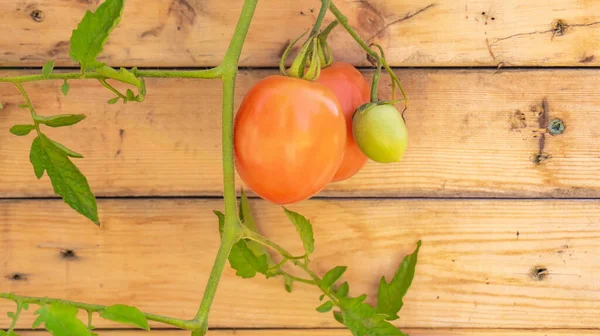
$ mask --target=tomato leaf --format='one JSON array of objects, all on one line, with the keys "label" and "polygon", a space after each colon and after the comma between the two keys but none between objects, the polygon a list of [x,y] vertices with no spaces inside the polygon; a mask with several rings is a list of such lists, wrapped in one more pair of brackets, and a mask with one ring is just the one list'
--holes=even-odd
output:
[{"label": "tomato leaf", "polygon": [[337,266],[326,273],[323,277],[321,281],[320,287],[323,291],[328,292],[335,282],[340,279],[347,269],[347,267],[345,266]]},{"label": "tomato leaf", "polygon": [[57,115],[48,117],[37,115],[35,118],[36,121],[47,126],[52,127],[57,127],[70,126],[78,123],[86,118],[86,115],[82,114],[67,114],[63,115]]},{"label": "tomato leaf", "polygon": [[35,126],[33,125],[15,125],[10,128],[10,133],[17,136],[23,136],[28,135],[31,131],[35,129]]},{"label": "tomato leaf", "polygon": [[254,277],[257,273],[266,274],[268,269],[267,258],[265,254],[258,256],[256,255],[249,249],[245,240],[240,240],[234,245],[230,254],[229,259],[232,268],[236,270],[236,275],[246,279]]},{"label": "tomato leaf", "polygon": [[70,88],[70,84],[65,80],[61,87],[61,90],[64,96],[66,96],[68,93]]},{"label": "tomato leaf", "polygon": [[337,290],[335,294],[336,294],[337,297],[347,297],[349,293],[349,286],[348,282],[344,282]]},{"label": "tomato leaf", "polygon": [[78,153],[73,151],[65,146],[55,141],[51,140],[54,145],[61,150],[68,156],[74,158],[83,158],[83,156],[82,155]]},{"label": "tomato leaf", "polygon": [[33,141],[30,154],[30,160],[34,168],[35,173],[39,180],[43,175],[44,171],[47,171],[56,194],[62,196],[63,200],[75,210],[95,223],[99,225],[98,213],[97,209],[96,200],[90,189],[87,179],[70,160],[66,151],[71,151],[65,147],[61,148],[43,134],[39,134]]},{"label": "tomato leaf", "polygon": [[63,336],[67,335],[74,336],[92,336],[86,325],[77,318],[78,309],[74,307],[64,304],[55,302],[49,305],[42,305],[35,313],[38,316],[33,325],[34,329],[35,328],[43,323],[47,331],[56,336]]},{"label": "tomato leaf", "polygon": [[[229,256],[229,260],[231,267],[237,271],[235,274],[243,278],[253,278],[257,273],[266,274],[268,269],[267,256],[266,254],[256,255],[248,246],[246,240],[240,240],[233,246]],[[224,214],[218,211],[214,211],[218,218],[219,222],[219,231],[222,236],[225,218]]]},{"label": "tomato leaf", "polygon": [[7,332],[9,331],[0,330],[0,336],[18,336],[18,334],[17,334],[13,331]]},{"label": "tomato leaf", "polygon": [[283,274],[284,278],[284,286],[286,290],[288,293],[292,293],[293,287],[293,279],[286,274]]},{"label": "tomato leaf", "polygon": [[315,309],[319,312],[322,313],[326,313],[332,310],[334,306],[334,305],[332,301],[327,301]]},{"label": "tomato leaf", "polygon": [[81,65],[82,69],[97,68],[101,67],[105,64],[97,61],[97,56],[102,52],[103,47],[111,32],[120,20],[124,5],[124,0],[107,0],[99,6],[95,12],[87,11],[85,15],[72,34],[70,41],[70,50],[69,55],[74,61],[78,61]]},{"label": "tomato leaf", "polygon": [[334,316],[339,322],[344,324],[356,336],[407,336],[391,324],[385,320],[384,316],[377,314],[374,308],[370,305],[364,302],[366,295],[354,298],[340,298],[341,315],[334,312]]},{"label": "tomato leaf", "polygon": [[42,68],[42,73],[43,77],[47,79],[50,75],[53,70],[55,65],[55,61],[53,60],[52,60],[45,63]]},{"label": "tomato leaf", "polygon": [[139,79],[131,72],[124,68],[120,68],[120,71],[118,72],[111,67],[104,66],[95,70],[96,72],[105,77],[117,80],[121,82],[130,84],[135,86],[139,88],[141,87],[141,83]]},{"label": "tomato leaf", "polygon": [[284,208],[285,213],[289,219],[295,226],[300,236],[307,254],[311,254],[314,250],[314,241],[312,223],[303,216],[286,208]]},{"label": "tomato leaf", "polygon": [[27,104],[19,104],[18,107],[24,109],[28,109],[29,107],[29,105]]},{"label": "tomato leaf", "polygon": [[134,92],[130,89],[127,89],[126,92],[126,97],[128,101],[133,101],[135,100],[135,96]]},{"label": "tomato leaf", "polygon": [[407,255],[400,264],[392,280],[388,283],[384,277],[381,278],[378,293],[378,301],[376,310],[378,314],[382,314],[387,315],[386,320],[395,320],[399,318],[397,314],[401,309],[403,305],[403,298],[407,292],[412,283],[415,273],[419,250],[421,246],[421,241],[419,241],[415,250],[412,254]]},{"label": "tomato leaf", "polygon": [[334,317],[339,323],[344,324],[343,315],[340,311],[334,311],[333,313]]},{"label": "tomato leaf", "polygon": [[116,322],[133,325],[149,331],[150,329],[148,325],[148,322],[145,316],[139,309],[135,307],[118,304],[107,307],[99,313],[102,318]]},{"label": "tomato leaf", "polygon": [[117,97],[113,98],[107,101],[108,104],[112,105],[117,103],[120,99],[120,97]]}]

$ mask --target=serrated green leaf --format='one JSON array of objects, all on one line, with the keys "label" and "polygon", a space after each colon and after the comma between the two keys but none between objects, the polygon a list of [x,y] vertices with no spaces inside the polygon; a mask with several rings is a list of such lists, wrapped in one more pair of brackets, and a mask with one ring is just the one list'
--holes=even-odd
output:
[{"label": "serrated green leaf", "polygon": [[148,325],[148,322],[145,316],[139,309],[135,307],[118,304],[107,307],[99,313],[102,318],[116,322],[133,325],[149,331],[150,329]]},{"label": "serrated green leaf", "polygon": [[[340,298],[341,312],[342,316],[333,315],[339,321],[348,327],[349,330],[356,336],[406,336],[406,335],[384,319],[384,316],[377,314],[374,308],[368,304],[364,302],[366,295],[355,298]],[[341,317],[341,321],[337,318]]]},{"label": "serrated green leaf", "polygon": [[345,266],[337,266],[326,273],[323,277],[321,281],[320,287],[322,290],[327,292],[333,285],[336,281],[340,279],[347,269],[347,267]]},{"label": "serrated green leaf", "polygon": [[34,329],[42,323],[45,325],[45,329],[55,336],[92,336],[86,325],[77,318],[78,309],[74,307],[64,304],[55,302],[49,305],[42,306],[34,313],[39,316],[34,323]]},{"label": "serrated green leaf", "polygon": [[29,105],[27,104],[19,104],[18,107],[24,109],[28,109],[29,107]]},{"label": "serrated green leaf", "polygon": [[47,79],[49,77],[53,70],[55,65],[55,61],[53,60],[52,60],[45,63],[42,68],[42,73],[43,77]]},{"label": "serrated green leaf", "polygon": [[65,80],[61,87],[61,90],[64,96],[66,96],[68,93],[70,88],[70,84]]},{"label": "serrated green leaf", "polygon": [[41,141],[39,137],[37,137],[33,140],[30,152],[30,161],[34,169],[34,173],[39,180],[43,176],[45,169],[45,159],[44,161],[45,155],[43,149],[41,145]]},{"label": "serrated green leaf", "polygon": [[347,297],[349,293],[349,286],[348,282],[344,282],[337,290],[336,292],[336,296],[341,297]]},{"label": "serrated green leaf", "polygon": [[257,273],[266,274],[268,269],[267,256],[265,255],[256,256],[248,247],[246,241],[240,240],[234,245],[230,254],[229,259],[232,268],[236,270],[236,275],[237,275],[243,278],[253,278]]},{"label": "serrated green leaf", "polygon": [[322,301],[326,296],[326,294],[323,294],[319,296],[319,301]]},{"label": "serrated green leaf", "polygon": [[0,330],[0,336],[18,336],[18,334],[17,334],[13,331],[7,332],[9,331]]},{"label": "serrated green leaf", "polygon": [[22,309],[26,311],[29,309],[29,303],[25,302],[23,302],[22,305]]},{"label": "serrated green leaf", "polygon": [[98,68],[104,65],[96,59],[103,49],[103,47],[111,32],[120,20],[124,5],[124,0],[105,0],[97,9],[94,13],[87,11],[85,15],[72,34],[70,41],[70,57],[81,64],[82,69],[94,68]]},{"label": "serrated green leaf", "polygon": [[339,323],[344,324],[343,315],[340,311],[334,311],[333,314],[334,317]]},{"label": "serrated green leaf", "polygon": [[303,243],[304,248],[307,254],[311,254],[314,250],[314,241],[312,225],[305,217],[284,207],[285,212],[290,221],[294,224],[300,236]]},{"label": "serrated green leaf", "polygon": [[377,313],[387,315],[386,320],[395,320],[399,318],[397,314],[401,309],[403,305],[403,299],[411,285],[415,274],[415,270],[418,259],[418,253],[421,246],[421,241],[419,241],[415,250],[412,254],[407,255],[400,264],[392,280],[388,284],[385,277],[381,277],[378,293]]},{"label": "serrated green leaf", "polygon": [[333,302],[331,301],[327,301],[315,309],[319,312],[322,313],[326,313],[332,310],[334,306]]},{"label": "serrated green leaf", "polygon": [[39,180],[43,174],[44,170],[47,171],[56,194],[62,196],[63,200],[75,210],[89,219],[98,225],[99,224],[96,200],[90,189],[87,179],[70,160],[64,150],[56,146],[53,141],[48,138],[43,134],[39,134],[33,141],[30,156],[30,160],[34,166],[34,170]]},{"label": "serrated green leaf", "polygon": [[120,68],[118,73],[113,67],[104,66],[96,69],[96,72],[105,77],[117,80],[121,82],[131,84],[139,88],[141,87],[141,81],[131,72],[124,68]]},{"label": "serrated green leaf", "polygon": [[7,317],[11,318],[9,319],[14,319],[15,315],[14,316],[14,312],[7,312]]},{"label": "serrated green leaf", "polygon": [[46,117],[45,116],[37,115],[35,118],[36,121],[47,126],[52,127],[57,127],[70,126],[78,123],[86,118],[86,115],[82,114],[65,114],[63,115],[58,115]]},{"label": "serrated green leaf", "polygon": [[15,125],[10,128],[10,133],[17,136],[23,136],[28,135],[31,131],[35,129],[35,126],[33,125]]},{"label": "serrated green leaf", "polygon": [[107,101],[108,104],[112,105],[117,103],[120,99],[120,97],[117,97],[113,98]]},{"label": "serrated green leaf", "polygon": [[[253,251],[248,247],[246,240],[240,240],[233,246],[228,259],[232,268],[236,270],[236,275],[237,275],[243,278],[253,278],[257,273],[266,274],[268,269],[267,256],[266,254],[256,256]],[[221,237],[222,235],[224,226],[225,218],[224,214],[218,211],[214,211],[215,215],[217,215],[219,222],[219,230]]]},{"label": "serrated green leaf", "polygon": [[133,101],[135,100],[135,96],[134,92],[130,89],[127,89],[126,93],[126,97],[128,101]]},{"label": "serrated green leaf", "polygon": [[51,140],[53,144],[61,150],[68,156],[74,158],[82,158],[84,157],[80,154],[55,141]]}]

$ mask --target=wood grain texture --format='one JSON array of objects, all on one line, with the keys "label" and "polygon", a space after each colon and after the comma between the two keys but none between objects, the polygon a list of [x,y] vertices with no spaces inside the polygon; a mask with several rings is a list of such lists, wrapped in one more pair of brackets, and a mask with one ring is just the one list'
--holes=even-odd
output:
[{"label": "wood grain texture", "polygon": [[[411,336],[488,336],[492,335],[496,336],[500,335],[507,336],[564,336],[568,335],[589,336],[595,336],[600,335],[600,331],[594,330],[568,329],[561,329],[516,330],[506,329],[495,330],[485,329],[405,329],[404,331]],[[208,336],[351,336],[350,332],[345,330],[323,329],[304,329],[300,330],[213,330],[209,331]],[[117,331],[99,331],[100,336],[147,336],[148,332],[142,331],[121,330]],[[180,331],[173,331],[153,330],[151,335],[162,336],[188,336],[190,332]],[[42,332],[27,331],[18,333],[24,336],[31,336],[46,335]]]},{"label": "wood grain texture", "polygon": [[[539,197],[562,198],[600,196],[600,151],[597,144],[600,137],[600,112],[597,104],[600,96],[595,84],[598,74],[595,70],[400,70],[399,74],[411,98],[410,108],[405,114],[410,135],[409,148],[402,163],[387,165],[370,163],[352,179],[328,186],[319,196],[438,197]],[[51,129],[47,132],[54,138],[84,155],[85,159],[76,161],[90,181],[93,191],[99,196],[172,196],[221,195],[222,186],[220,134],[221,91],[217,81],[148,79],[148,98],[141,104],[113,105],[101,104],[113,95],[94,81],[73,82],[71,91],[66,98],[60,92],[61,82],[25,84],[40,114],[87,113],[88,119],[71,129]],[[29,160],[30,138],[12,136],[7,130],[14,124],[30,122],[28,112],[16,107],[23,100],[16,89],[4,84],[0,100],[5,106],[0,116],[0,171],[0,197],[44,197],[54,195],[47,177],[40,182],[35,179]],[[239,77],[236,105],[253,84],[274,72],[269,70],[242,71]],[[544,142],[539,141],[549,121],[557,118],[562,119],[567,127],[563,135],[544,135]],[[382,83],[381,97],[389,97],[389,82]]]},{"label": "wood grain texture", "polygon": [[[306,215],[315,225],[316,254],[312,257],[314,270],[321,274],[337,264],[350,266],[345,278],[351,283],[351,294],[367,293],[372,302],[381,275],[390,276],[402,258],[413,250],[418,239],[424,241],[413,288],[408,293],[398,326],[408,328],[599,328],[600,294],[598,290],[600,219],[600,201],[531,200],[324,200],[303,202],[290,208]],[[103,229],[98,229],[57,200],[0,200],[0,247],[0,287],[3,291],[105,304],[123,303],[137,306],[146,311],[183,318],[194,315],[218,245],[216,218],[211,211],[222,207],[218,200],[101,200],[99,206]],[[294,293],[286,294],[281,279],[240,279],[228,268],[217,294],[211,317],[214,328],[318,328],[338,326],[331,316],[316,313],[319,293],[308,286],[296,285]],[[257,200],[251,203],[262,232],[294,253],[302,251],[301,241],[279,207]],[[33,315],[29,312],[22,320],[21,328],[30,327]],[[544,277],[531,277],[534,268],[548,270]],[[11,309],[13,305],[2,300],[0,311]],[[99,320],[94,323],[99,327],[115,327]],[[0,325],[6,325],[8,318],[1,314]]]},{"label": "wood grain texture", "polygon": [[[493,2],[485,0],[396,1],[376,0],[363,1],[339,0],[335,3],[349,18],[350,23],[367,41],[380,43],[386,50],[391,64],[398,66],[503,66],[519,65],[544,66],[597,66],[600,62],[600,2],[591,0],[572,0],[558,1],[534,0],[526,1],[512,0]],[[113,65],[130,66],[208,66],[218,64],[224,54],[243,1],[197,0],[159,0],[153,1],[133,0],[127,2],[121,25],[114,32],[105,49],[103,60]],[[75,66],[68,56],[68,43],[71,33],[87,9],[95,9],[100,1],[42,0],[32,2],[1,0],[0,27],[0,66],[40,66],[47,60],[56,59],[59,66]],[[242,57],[242,66],[275,66],[286,44],[313,25],[319,6],[319,1],[291,1],[265,0],[260,2]],[[364,52],[354,44],[346,33],[339,29],[331,37],[337,59],[359,64],[366,64]]]}]

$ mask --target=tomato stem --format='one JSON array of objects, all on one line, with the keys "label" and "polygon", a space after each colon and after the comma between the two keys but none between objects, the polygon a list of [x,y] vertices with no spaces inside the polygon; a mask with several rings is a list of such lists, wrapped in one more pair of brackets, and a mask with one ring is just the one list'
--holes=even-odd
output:
[{"label": "tomato stem", "polygon": [[331,0],[321,0],[322,4],[317,18],[311,32],[310,37],[316,36],[319,32],[321,26],[323,22],[324,18],[331,3]]},{"label": "tomato stem", "polygon": [[365,42],[362,39],[350,25],[346,16],[337,8],[333,2],[330,2],[329,8],[331,12],[336,18],[339,22],[344,28],[363,49],[366,53],[377,60],[381,60],[382,65],[386,70],[392,79],[393,87],[395,91],[395,85],[397,85],[401,92],[405,102],[406,107],[408,103],[408,98],[400,83],[400,81],[397,76],[388,64],[385,58],[380,56],[377,52],[370,48],[370,46]]},{"label": "tomato stem", "polygon": [[233,122],[234,112],[235,82],[238,70],[240,56],[257,4],[258,0],[245,0],[235,31],[221,66],[223,70],[222,123],[222,150],[224,185],[225,220],[222,239],[199,309],[193,321],[200,322],[200,328],[193,332],[193,336],[200,336],[205,335],[208,329],[208,317],[218,286],[221,277],[233,245],[241,238],[241,230],[237,212],[236,201],[234,155],[233,142]]},{"label": "tomato stem", "polygon": [[382,57],[377,59],[377,68],[373,77],[373,78],[370,97],[371,95],[371,102],[376,103],[378,102],[378,87],[382,65],[382,61],[381,61],[384,56],[384,54],[383,49],[378,45],[374,45],[380,50]]}]

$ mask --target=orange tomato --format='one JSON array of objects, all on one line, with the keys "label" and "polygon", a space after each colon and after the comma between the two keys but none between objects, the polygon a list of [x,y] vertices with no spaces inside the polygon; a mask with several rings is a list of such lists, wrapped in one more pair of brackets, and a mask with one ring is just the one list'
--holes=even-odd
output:
[{"label": "orange tomato", "polygon": [[341,181],[349,178],[358,172],[368,160],[367,156],[363,153],[357,145],[353,136],[352,125],[352,117],[357,108],[370,101],[370,85],[361,73],[354,67],[348,63],[336,62],[330,66],[322,70],[320,76],[317,81],[331,89],[337,97],[342,107],[346,119],[347,137],[345,152],[342,163],[331,181],[334,182]]},{"label": "orange tomato", "polygon": [[257,83],[246,95],[235,118],[234,135],[234,145],[237,171],[244,183],[259,196],[277,204],[287,204],[307,199],[322,190],[331,180],[338,169],[343,158],[347,135],[344,113],[334,93],[324,85],[300,79],[281,76],[270,76]]}]

